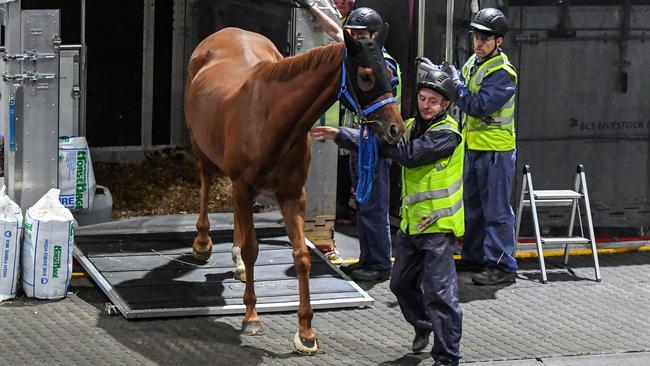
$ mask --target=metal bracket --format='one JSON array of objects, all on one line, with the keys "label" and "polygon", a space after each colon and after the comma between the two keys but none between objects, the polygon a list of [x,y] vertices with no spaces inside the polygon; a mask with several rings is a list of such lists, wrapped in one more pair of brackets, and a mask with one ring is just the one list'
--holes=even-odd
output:
[{"label": "metal bracket", "polygon": [[107,314],[107,315],[112,316],[118,315],[119,313],[118,307],[109,302],[106,302],[105,305],[105,310]]},{"label": "metal bracket", "polygon": [[41,59],[54,59],[56,54],[50,53],[40,53],[33,50],[31,51],[26,51],[20,54],[6,54],[2,56],[3,61],[7,62],[8,61],[31,61],[35,62]]},{"label": "metal bracket", "polygon": [[53,40],[53,47],[55,51],[58,51],[60,49],[62,41],[59,35],[54,35]]},{"label": "metal bracket", "polygon": [[72,90],[71,95],[73,99],[79,99],[81,94],[81,90],[79,86],[73,86]]},{"label": "metal bracket", "polygon": [[3,81],[7,82],[8,81],[21,81],[25,80],[28,81],[35,82],[39,80],[50,79],[54,79],[57,75],[53,73],[42,73],[36,72],[28,71],[21,74],[13,74],[3,73],[2,76]]},{"label": "metal bracket", "polygon": [[295,46],[297,50],[301,49],[305,40],[305,36],[300,33],[302,32],[297,32],[296,39],[296,46]]}]

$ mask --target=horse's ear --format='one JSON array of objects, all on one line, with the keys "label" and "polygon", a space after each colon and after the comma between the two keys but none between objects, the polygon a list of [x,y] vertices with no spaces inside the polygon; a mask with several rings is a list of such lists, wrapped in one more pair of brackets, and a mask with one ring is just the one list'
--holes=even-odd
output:
[{"label": "horse's ear", "polygon": [[355,55],[361,51],[361,46],[359,42],[352,37],[348,31],[344,29],[343,32],[345,44],[347,49],[350,56],[354,56]]},{"label": "horse's ear", "polygon": [[388,33],[389,29],[389,25],[388,23],[384,23],[383,28],[379,29],[375,37],[374,37],[376,42],[381,46],[383,47],[387,38]]}]

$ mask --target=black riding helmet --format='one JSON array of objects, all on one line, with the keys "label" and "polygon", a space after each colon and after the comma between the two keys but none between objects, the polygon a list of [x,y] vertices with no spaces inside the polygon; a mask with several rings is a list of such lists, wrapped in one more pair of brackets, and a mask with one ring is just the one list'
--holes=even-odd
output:
[{"label": "black riding helmet", "polygon": [[381,17],[378,12],[373,9],[366,7],[362,7],[352,11],[347,18],[346,22],[343,28],[348,29],[357,29],[361,30],[366,29],[371,32],[376,32],[380,30],[383,26],[383,21]]},{"label": "black riding helmet", "polygon": [[495,8],[486,8],[481,10],[473,17],[470,25],[473,31],[476,31],[480,33],[491,35],[502,36],[506,33],[508,26],[507,20],[504,14],[499,10]]},{"label": "black riding helmet", "polygon": [[453,103],[456,95],[456,89],[453,81],[450,76],[446,73],[442,71],[432,71],[427,73],[417,82],[417,92],[419,93],[420,89],[425,88],[430,89],[439,93],[446,99]]}]

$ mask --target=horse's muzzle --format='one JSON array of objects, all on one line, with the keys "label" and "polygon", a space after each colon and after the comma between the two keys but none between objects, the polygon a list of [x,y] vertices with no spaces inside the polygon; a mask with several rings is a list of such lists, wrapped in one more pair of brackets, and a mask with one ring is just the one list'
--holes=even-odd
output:
[{"label": "horse's muzzle", "polygon": [[386,135],[390,140],[389,143],[394,144],[399,140],[400,136],[397,126],[394,124],[390,124],[389,128],[388,126],[388,131]]},{"label": "horse's muzzle", "polygon": [[386,124],[376,120],[370,120],[366,122],[369,126],[374,127],[375,132],[378,133],[379,137],[385,142],[392,145],[398,143],[400,136],[399,130],[396,124],[392,123]]},{"label": "horse's muzzle", "polygon": [[399,130],[396,124],[392,123],[381,123],[381,121],[372,120],[366,122],[379,136],[383,141],[391,145],[395,145],[399,141],[400,135]]}]

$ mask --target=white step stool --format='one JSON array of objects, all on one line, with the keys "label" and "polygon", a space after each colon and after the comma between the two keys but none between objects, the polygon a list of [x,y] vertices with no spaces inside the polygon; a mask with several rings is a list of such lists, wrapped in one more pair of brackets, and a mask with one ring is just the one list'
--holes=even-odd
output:
[{"label": "white step stool", "polygon": [[[569,255],[568,245],[575,244],[590,244],[593,257],[596,281],[600,283],[601,279],[598,256],[585,174],[583,164],[578,164],[574,190],[534,190],[532,181],[530,165],[525,165],[523,169],[523,179],[521,193],[517,212],[515,236],[519,242],[520,225],[523,207],[531,207],[532,219],[543,283],[548,283],[543,250],[543,244],[565,244],[563,265],[568,265]],[[571,215],[568,227],[568,235],[564,237],[542,237],[540,233],[540,225],[536,208],[541,206],[567,207],[571,205]],[[585,215],[587,219],[588,237],[584,234],[580,205],[581,199],[584,203],[585,209]],[[576,210],[580,229],[580,236],[574,236],[573,231],[576,215]]]}]

